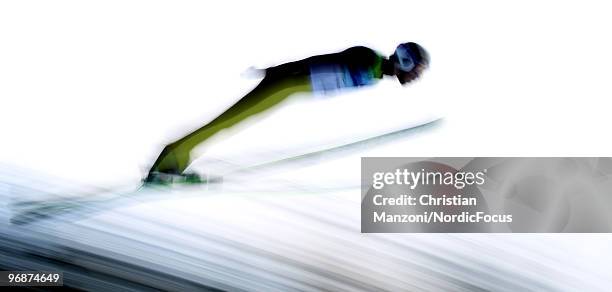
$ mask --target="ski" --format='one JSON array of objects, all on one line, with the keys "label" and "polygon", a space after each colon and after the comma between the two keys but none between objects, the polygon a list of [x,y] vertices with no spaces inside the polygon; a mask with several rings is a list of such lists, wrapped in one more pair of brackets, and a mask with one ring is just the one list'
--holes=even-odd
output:
[{"label": "ski", "polygon": [[421,132],[433,128],[441,123],[442,119],[440,118],[421,124],[401,129],[394,131],[345,144],[333,147],[279,159],[239,168],[231,171],[224,176],[246,173],[287,165],[293,164],[310,165],[316,163],[325,157],[332,156],[337,157],[351,152],[355,152],[362,149],[383,144]]},{"label": "ski", "polygon": [[82,196],[66,199],[61,199],[54,201],[32,202],[23,202],[18,205],[17,211],[11,219],[12,223],[21,225],[30,224],[42,220],[56,217],[62,215],[77,212],[82,215],[98,212],[105,208],[98,208],[102,205],[106,206],[120,199],[140,198],[137,196],[145,191],[149,196],[183,188],[203,186],[212,187],[229,182],[246,182],[250,180],[231,180],[235,176],[257,173],[269,169],[297,164],[301,167],[314,164],[327,157],[336,158],[366,148],[383,144],[413,135],[432,128],[441,123],[442,119],[436,119],[419,125],[409,127],[345,144],[333,147],[252,165],[235,168],[221,176],[207,176],[197,179],[192,175],[186,176],[176,176],[168,175],[155,182],[147,182],[143,180],[140,185],[129,187],[123,187],[115,189],[105,189]]}]

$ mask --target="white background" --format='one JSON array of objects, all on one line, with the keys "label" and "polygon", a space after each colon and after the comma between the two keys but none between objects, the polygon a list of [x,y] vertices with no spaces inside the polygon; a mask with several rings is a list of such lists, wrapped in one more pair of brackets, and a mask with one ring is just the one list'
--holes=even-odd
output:
[{"label": "white background", "polygon": [[[289,141],[298,145],[333,136],[358,137],[364,131],[384,131],[442,116],[442,127],[404,141],[353,154],[339,160],[285,173],[290,179],[310,177],[309,183],[359,184],[359,156],[612,156],[609,76],[612,66],[611,11],[605,1],[342,1],[98,1],[4,1],[0,3],[0,164],[27,169],[79,183],[103,186],[126,183],[135,185],[164,145],[216,116],[258,83],[240,75],[250,66],[265,67],[318,54],[338,51],[353,45],[365,45],[389,55],[399,42],[415,41],[425,45],[432,57],[432,67],[418,83],[404,88],[390,78],[373,87],[330,99],[301,101],[286,105],[238,134],[217,136],[218,146],[197,150],[205,155],[230,155],[253,149],[263,152],[282,149]],[[196,255],[208,261],[216,254],[204,240],[191,241],[193,234],[204,234],[203,238],[225,238],[303,262],[311,262],[333,277],[338,263],[362,281],[364,273],[379,280],[371,284],[391,289],[425,281],[455,283],[452,277],[428,278],[412,272],[405,260],[422,268],[440,260],[411,258],[402,244],[386,251],[386,240],[420,248],[445,257],[458,266],[453,275],[481,287],[499,287],[496,278],[522,285],[553,282],[569,290],[609,287],[610,235],[494,235],[396,234],[379,236],[358,234],[359,193],[356,189],[334,194],[290,196],[236,196],[226,192],[208,197],[196,193],[196,199],[166,200],[103,212],[97,218],[44,228],[45,233],[160,262],[164,266],[186,263],[119,240],[128,235],[177,253],[190,251],[191,267],[202,267]],[[341,223],[351,227],[341,232],[320,222]],[[110,227],[101,238],[90,231],[107,223]],[[220,254],[249,262],[239,250]],[[259,266],[264,269],[279,269],[279,273],[287,273],[283,265]],[[209,271],[222,273],[229,264],[223,262]],[[261,271],[238,269],[240,276]],[[87,237],[78,226],[90,226]],[[225,276],[229,284],[244,284]],[[173,233],[186,230],[190,236]]]},{"label": "white background", "polygon": [[[605,1],[514,1],[496,4],[489,1],[308,1],[301,2],[235,1],[208,2],[204,1],[110,1],[96,2],[70,1],[6,1],[0,4],[0,123],[1,131],[0,162],[95,185],[139,180],[162,146],[212,118],[258,83],[241,75],[249,66],[264,67],[317,54],[339,51],[353,45],[367,45],[388,56],[399,42],[415,41],[424,45],[432,56],[432,66],[419,83],[403,88],[391,78],[356,94],[354,104],[346,95],[337,99],[348,117],[352,113],[351,127],[343,126],[343,134],[359,134],[361,129],[396,116],[390,110],[405,109],[405,120],[412,123],[431,117],[445,117],[444,125],[432,133],[356,155],[338,169],[358,174],[359,155],[400,156],[612,156],[612,140],[606,130],[611,121],[609,76],[612,66],[609,10]],[[280,130],[290,133],[307,126],[303,136],[314,141],[320,132],[339,133],[332,120],[313,122],[318,112],[312,102],[290,113],[274,112],[267,127],[251,127],[234,146],[257,140],[284,143]],[[362,114],[370,108],[377,109],[365,119]],[[294,118],[285,123],[281,117]]]}]

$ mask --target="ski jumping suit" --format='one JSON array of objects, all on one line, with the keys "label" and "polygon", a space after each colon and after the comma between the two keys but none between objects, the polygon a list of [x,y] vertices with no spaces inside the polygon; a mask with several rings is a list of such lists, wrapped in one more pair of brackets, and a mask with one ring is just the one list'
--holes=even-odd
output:
[{"label": "ski jumping suit", "polygon": [[338,91],[344,88],[350,88],[373,84],[382,78],[382,63],[383,57],[371,49],[359,46],[350,48],[341,52],[331,54],[315,56],[302,60],[271,67],[265,70],[265,76],[258,86],[212,121],[182,138],[166,146],[152,167],[150,172],[158,172],[172,174],[181,174],[189,165],[191,161],[190,153],[194,148],[222,130],[227,129],[253,116],[261,113],[277,105],[294,93],[301,92],[319,92],[328,93]]}]

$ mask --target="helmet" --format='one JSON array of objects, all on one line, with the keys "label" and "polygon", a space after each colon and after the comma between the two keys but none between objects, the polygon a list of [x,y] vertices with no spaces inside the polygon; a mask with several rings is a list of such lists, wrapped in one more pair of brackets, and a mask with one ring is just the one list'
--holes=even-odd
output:
[{"label": "helmet", "polygon": [[395,62],[398,69],[405,72],[409,72],[414,69],[417,65],[422,64],[429,64],[429,56],[427,52],[418,44],[411,42],[401,44],[396,48],[395,53],[391,57]]}]

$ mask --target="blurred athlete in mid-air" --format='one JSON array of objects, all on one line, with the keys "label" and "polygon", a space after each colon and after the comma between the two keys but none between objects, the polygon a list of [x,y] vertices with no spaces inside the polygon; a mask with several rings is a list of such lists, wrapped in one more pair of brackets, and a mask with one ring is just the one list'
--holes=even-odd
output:
[{"label": "blurred athlete in mid-air", "polygon": [[385,76],[395,76],[403,86],[419,77],[429,64],[429,57],[426,51],[418,44],[410,42],[399,45],[393,54],[387,58],[369,48],[360,46],[350,48],[338,53],[314,56],[301,60],[287,63],[265,69],[265,76],[258,86],[224,112],[207,124],[165,147],[151,168],[145,180],[149,182],[171,182],[176,178],[197,177],[197,175],[183,173],[192,161],[190,152],[197,146],[222,130],[233,126],[252,116],[263,112],[273,107],[294,93],[299,92],[320,92],[327,93],[334,92],[347,88],[354,88],[373,84]]}]

